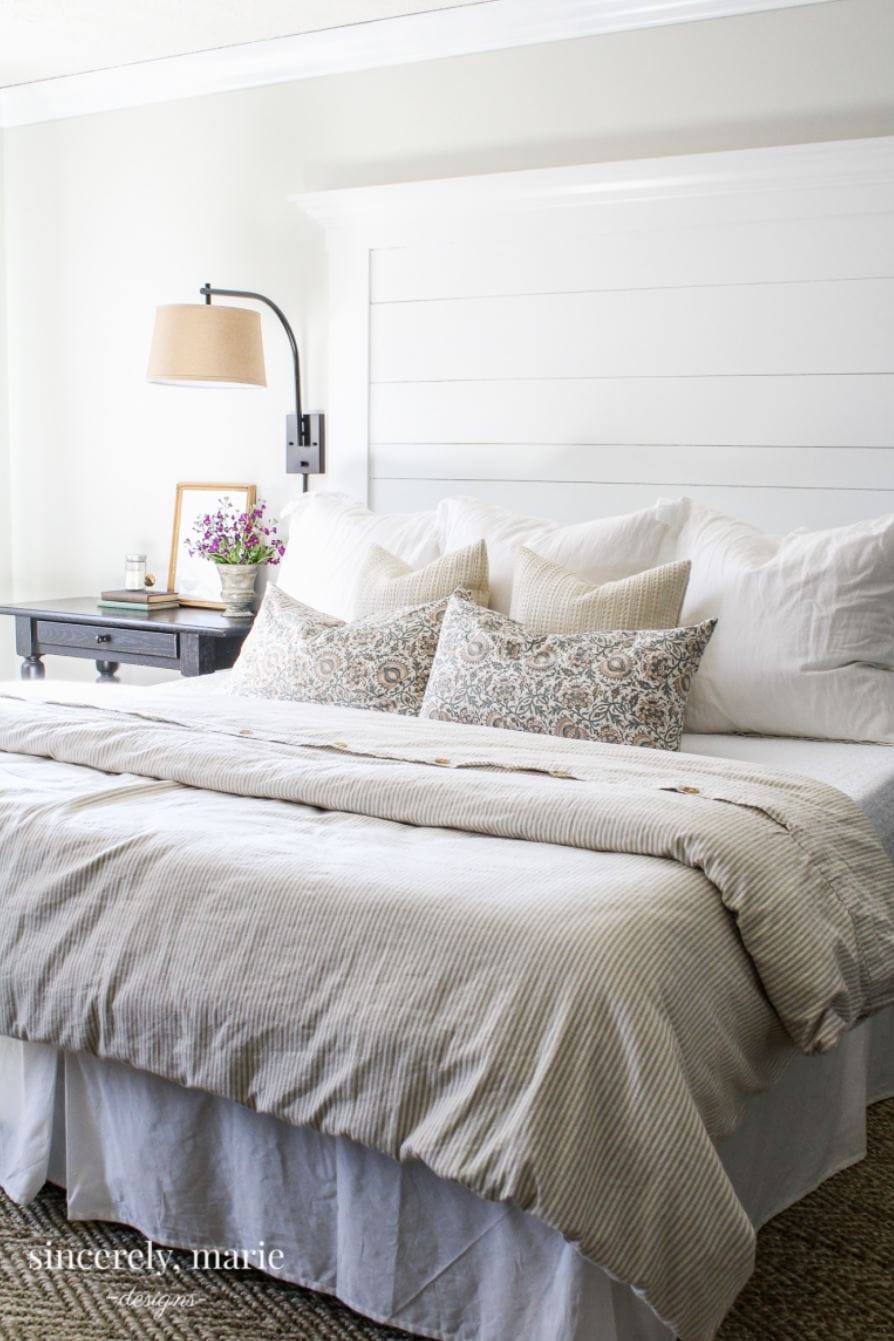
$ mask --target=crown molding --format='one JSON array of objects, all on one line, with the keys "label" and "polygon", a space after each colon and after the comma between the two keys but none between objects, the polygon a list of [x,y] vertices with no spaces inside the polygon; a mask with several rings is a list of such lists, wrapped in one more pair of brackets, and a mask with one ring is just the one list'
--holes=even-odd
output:
[{"label": "crown molding", "polygon": [[296,194],[289,201],[330,234],[361,236],[368,245],[395,245],[420,235],[441,238],[460,231],[471,221],[477,228],[485,218],[499,218],[522,207],[532,211],[590,204],[613,205],[649,201],[842,187],[850,192],[860,187],[894,183],[894,136],[889,136],[570,166]]},{"label": "crown molding", "polygon": [[0,89],[0,129],[189,97],[374,68],[670,24],[736,16],[770,10],[840,2],[836,0],[483,0],[475,4],[162,59]]}]

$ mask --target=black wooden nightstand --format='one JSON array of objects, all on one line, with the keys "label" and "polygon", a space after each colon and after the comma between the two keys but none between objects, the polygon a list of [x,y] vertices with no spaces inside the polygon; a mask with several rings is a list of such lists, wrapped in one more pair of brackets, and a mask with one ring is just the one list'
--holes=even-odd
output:
[{"label": "black wooden nightstand", "polygon": [[23,658],[20,674],[22,679],[42,679],[46,671],[41,658],[47,654],[95,660],[100,680],[112,680],[121,662],[176,671],[185,676],[197,676],[232,666],[252,623],[226,620],[220,612],[198,608],[178,607],[148,614],[97,609],[96,598],[77,598],[18,605],[0,605],[0,613],[15,617],[17,653]]}]

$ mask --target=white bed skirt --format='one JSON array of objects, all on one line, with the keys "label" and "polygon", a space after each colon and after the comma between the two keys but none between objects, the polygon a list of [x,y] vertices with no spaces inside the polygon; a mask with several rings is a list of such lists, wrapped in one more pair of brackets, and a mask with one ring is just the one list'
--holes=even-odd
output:
[{"label": "white bed skirt", "polygon": [[[537,1219],[512,1207],[484,1201],[456,1184],[443,1181],[419,1164],[401,1165],[352,1142],[298,1128],[117,1064],[0,1038],[0,1185],[21,1205],[33,1199],[47,1178],[67,1187],[69,1218],[124,1221],[159,1243],[190,1248],[279,1249],[284,1257],[279,1276],[337,1296],[364,1315],[422,1335],[457,1341],[653,1341],[670,1341],[672,1334],[631,1289],[613,1280]],[[865,1152],[865,1106],[894,1092],[894,1012],[893,1008],[853,1031],[832,1055],[795,1059],[774,1089],[752,1100],[741,1128],[722,1146],[722,1160],[752,1221],[758,1226]]]}]

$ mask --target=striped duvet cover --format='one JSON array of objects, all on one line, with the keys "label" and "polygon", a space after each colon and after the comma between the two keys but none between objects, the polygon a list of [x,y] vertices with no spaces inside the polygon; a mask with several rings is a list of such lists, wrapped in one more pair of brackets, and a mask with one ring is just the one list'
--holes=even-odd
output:
[{"label": "striped duvet cover", "polygon": [[752,1268],[754,1234],[716,1155],[715,1143],[735,1126],[747,1095],[772,1083],[795,1051],[827,1050],[857,1020],[894,999],[894,868],[856,805],[826,785],[744,764],[352,711],[194,693],[184,702],[143,691],[57,703],[6,688],[0,695],[0,1033],[111,1058],[296,1123],[350,1138],[540,1216],[611,1273],[636,1287],[684,1341],[710,1337]]}]

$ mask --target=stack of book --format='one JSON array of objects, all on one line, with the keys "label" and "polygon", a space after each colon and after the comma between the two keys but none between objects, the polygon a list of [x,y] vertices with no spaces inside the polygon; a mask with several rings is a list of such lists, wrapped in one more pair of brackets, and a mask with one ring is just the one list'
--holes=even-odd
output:
[{"label": "stack of book", "polygon": [[97,603],[100,609],[122,610],[140,614],[177,607],[179,603],[179,597],[176,591],[159,591],[148,588],[140,590],[123,589],[104,591]]}]

